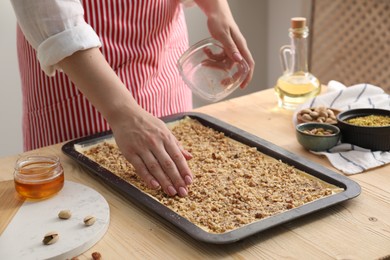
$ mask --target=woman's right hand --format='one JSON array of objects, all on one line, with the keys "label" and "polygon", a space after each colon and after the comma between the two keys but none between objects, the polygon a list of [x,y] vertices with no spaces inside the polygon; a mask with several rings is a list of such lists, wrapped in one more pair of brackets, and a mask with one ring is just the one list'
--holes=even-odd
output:
[{"label": "woman's right hand", "polygon": [[192,158],[190,154],[184,150],[164,123],[141,108],[134,99],[129,91],[124,85],[106,61],[97,47],[86,50],[77,52],[61,61],[59,65],[80,90],[105,118],[113,131],[115,139],[121,151],[125,157],[135,168],[136,172],[146,183],[150,187],[156,189],[161,186],[164,192],[171,196],[175,195],[186,196],[188,192],[187,187],[192,181],[193,176],[185,160]]},{"label": "woman's right hand", "polygon": [[187,164],[186,160],[193,158],[179,143],[164,122],[139,108],[136,114],[128,116],[124,113],[124,118],[119,118],[111,121],[111,127],[113,131],[116,142],[123,155],[134,167],[137,173],[145,182],[150,188],[155,189],[161,187],[166,194],[173,196],[177,194],[182,197],[186,196],[188,193],[187,185],[192,183],[193,176]]}]

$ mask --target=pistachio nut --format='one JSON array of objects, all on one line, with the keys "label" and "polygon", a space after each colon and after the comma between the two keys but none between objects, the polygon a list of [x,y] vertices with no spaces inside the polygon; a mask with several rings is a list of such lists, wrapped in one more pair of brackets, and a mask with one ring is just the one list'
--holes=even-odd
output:
[{"label": "pistachio nut", "polygon": [[332,124],[336,124],[337,122],[336,116],[335,112],[338,110],[333,110],[329,108],[320,106],[321,107],[316,107],[308,108],[301,110],[298,114],[298,121],[305,122],[318,122]]},{"label": "pistachio nut", "polygon": [[84,218],[84,223],[86,226],[90,226],[94,224],[96,220],[97,219],[93,216],[90,215]]},{"label": "pistachio nut", "polygon": [[58,213],[58,217],[61,219],[69,219],[72,215],[71,211],[69,210],[62,210]]},{"label": "pistachio nut", "polygon": [[53,244],[57,242],[59,238],[59,236],[58,232],[53,231],[48,233],[44,236],[43,242],[42,240],[43,244],[48,245]]}]

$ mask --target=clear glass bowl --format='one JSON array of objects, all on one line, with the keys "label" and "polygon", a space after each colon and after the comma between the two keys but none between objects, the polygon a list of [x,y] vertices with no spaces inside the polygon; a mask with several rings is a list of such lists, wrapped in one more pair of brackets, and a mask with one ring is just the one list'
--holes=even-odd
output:
[{"label": "clear glass bowl", "polygon": [[212,38],[207,38],[193,45],[182,55],[178,61],[178,69],[184,81],[194,94],[208,101],[216,102],[226,97],[239,87],[247,76],[249,71],[249,67],[247,63],[244,59],[239,62],[234,61],[227,56],[221,43]]}]

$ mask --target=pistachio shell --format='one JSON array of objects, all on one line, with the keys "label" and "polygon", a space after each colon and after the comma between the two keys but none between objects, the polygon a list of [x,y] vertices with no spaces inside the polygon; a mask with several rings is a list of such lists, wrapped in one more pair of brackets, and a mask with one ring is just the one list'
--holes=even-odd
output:
[{"label": "pistachio shell", "polygon": [[303,114],[302,117],[302,119],[307,121],[311,121],[314,119],[308,114]]},{"label": "pistachio shell", "polygon": [[327,109],[327,112],[329,116],[335,116],[334,111],[330,109]]},{"label": "pistachio shell", "polygon": [[313,118],[317,118],[319,115],[319,113],[314,111],[312,111],[311,113],[310,111],[310,116]]},{"label": "pistachio shell", "polygon": [[84,223],[86,226],[90,226],[94,224],[96,222],[96,218],[93,216],[88,216],[84,218]]},{"label": "pistachio shell", "polygon": [[317,121],[322,123],[325,122],[326,118],[324,117],[319,117],[318,116]]},{"label": "pistachio shell", "polygon": [[62,210],[58,213],[58,217],[61,219],[69,219],[72,215],[71,211],[69,210]]},{"label": "pistachio shell", "polygon": [[327,118],[325,122],[331,124],[332,124],[336,123],[335,119],[331,118]]},{"label": "pistachio shell", "polygon": [[319,117],[322,117],[327,118],[328,117],[328,113],[325,111],[319,111]]},{"label": "pistachio shell", "polygon": [[59,236],[58,232],[54,231],[53,231],[51,232],[50,232],[45,235],[43,241],[42,239],[43,244],[48,245],[53,244],[58,241],[59,237]]}]

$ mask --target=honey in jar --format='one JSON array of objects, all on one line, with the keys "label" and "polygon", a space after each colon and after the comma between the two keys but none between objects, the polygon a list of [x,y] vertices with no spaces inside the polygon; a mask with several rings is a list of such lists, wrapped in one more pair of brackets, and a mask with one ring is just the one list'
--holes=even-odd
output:
[{"label": "honey in jar", "polygon": [[15,189],[22,197],[30,199],[42,199],[50,197],[59,192],[63,188],[64,182],[64,174],[62,166],[58,157],[54,156],[48,156],[34,155],[21,158],[16,162],[14,176]]}]

